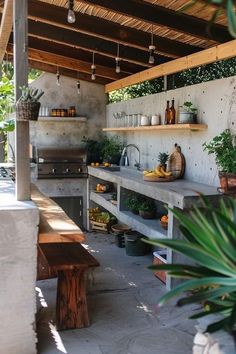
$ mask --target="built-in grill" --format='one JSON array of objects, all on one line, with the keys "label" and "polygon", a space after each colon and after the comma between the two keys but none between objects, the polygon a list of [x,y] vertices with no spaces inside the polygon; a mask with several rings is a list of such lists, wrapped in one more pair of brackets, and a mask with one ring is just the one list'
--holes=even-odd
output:
[{"label": "built-in grill", "polygon": [[67,149],[53,148],[37,148],[38,179],[56,178],[87,178],[87,168],[86,161],[87,157],[86,150],[82,148]]}]

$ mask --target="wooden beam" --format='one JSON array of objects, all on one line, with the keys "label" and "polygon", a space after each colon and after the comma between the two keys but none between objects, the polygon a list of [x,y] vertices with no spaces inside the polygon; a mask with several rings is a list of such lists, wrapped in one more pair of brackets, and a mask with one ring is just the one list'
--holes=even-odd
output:
[{"label": "wooden beam", "polygon": [[[14,76],[15,96],[16,102],[19,98],[21,93],[19,88],[24,85],[28,86],[28,64],[27,21],[27,0],[22,0],[20,1],[14,0],[13,7],[14,46]],[[16,199],[21,201],[30,200],[30,180],[29,145],[29,120],[21,121],[16,119],[15,140],[15,153],[16,175]]]},{"label": "wooden beam", "polygon": [[[56,54],[64,56],[64,57],[73,58],[88,62],[91,66],[91,52],[86,51],[49,41],[36,38],[29,36],[29,48],[37,49]],[[139,65],[123,61],[121,63],[121,71],[127,75],[129,75],[143,70],[143,67]],[[115,59],[111,58],[98,54],[96,54],[96,64],[108,67],[115,69]],[[10,39],[10,43],[12,43],[11,38]]]},{"label": "wooden beam", "polygon": [[0,34],[0,63],[1,63],[5,54],[6,49],[9,39],[12,30],[13,20],[13,0],[5,0],[2,17],[1,19]]},{"label": "wooden beam", "polygon": [[[102,38],[108,40],[117,42],[121,44],[141,49],[147,51],[147,47],[150,41],[150,34],[145,32],[134,29],[109,21],[97,17],[79,13],[76,13],[76,22],[73,24],[68,24],[65,20],[65,15],[66,13],[64,8],[58,6],[47,4],[47,11],[45,11],[45,3],[34,0],[29,0],[29,13],[28,18],[34,20],[61,27],[61,28],[68,29]],[[158,52],[171,57],[179,57],[199,51],[201,48],[169,39],[168,38],[154,35],[154,42],[157,46]]]},{"label": "wooden beam", "polygon": [[[76,80],[81,80],[94,83],[93,79],[92,81],[91,79],[91,75],[84,73],[78,73],[78,71],[72,70],[65,68],[60,68],[60,74],[61,76],[65,76],[73,78]],[[52,65],[41,62],[30,60],[29,61],[29,67],[32,68],[46,72],[54,74],[56,74],[57,70],[57,66]],[[96,79],[95,83],[98,84],[104,85],[110,82],[111,82],[111,80],[97,76]]]},{"label": "wooden beam", "polygon": [[81,2],[100,7],[138,20],[144,21],[151,24],[164,26],[182,33],[188,34],[198,38],[206,39],[210,39],[220,43],[231,40],[232,39],[226,27],[218,24],[211,24],[210,30],[208,32],[209,22],[192,16],[187,15],[181,12],[175,11],[165,7],[151,4],[141,0],[121,0],[117,1],[105,0],[78,0]]},{"label": "wooden beam", "polygon": [[236,40],[232,40],[232,41],[216,46],[188,56],[171,61],[171,62],[159,65],[128,77],[106,85],[105,88],[105,92],[109,92],[142,82],[160,77],[167,75],[173,74],[178,72],[218,61],[234,57],[236,56]]},{"label": "wooden beam", "polygon": [[[60,67],[64,67],[65,68],[74,70],[78,72],[83,72],[89,74],[91,73],[91,64],[77,59],[64,57],[64,56],[53,54],[48,52],[30,48],[28,51],[28,55],[29,59],[36,61],[42,62]],[[104,77],[113,80],[115,80],[121,77],[124,77],[124,74],[117,74],[114,69],[108,68],[100,65],[96,65],[96,74],[98,76]],[[13,51],[12,45],[8,45],[9,52]],[[96,59],[94,63],[96,64]]]},{"label": "wooden beam", "polygon": [[[74,31],[56,27],[48,24],[32,21],[34,20],[29,20],[29,35],[42,39],[52,40],[57,43],[67,45],[72,47],[79,48],[93,52],[99,53],[105,56],[115,58],[117,53],[117,43],[81,33],[79,35]],[[147,67],[151,65],[148,64],[148,48],[146,53],[145,51],[136,48],[133,48],[126,46],[120,46],[120,56],[122,60],[126,61]],[[171,58],[169,58],[159,55],[158,54],[157,63],[162,63],[167,61]]]}]

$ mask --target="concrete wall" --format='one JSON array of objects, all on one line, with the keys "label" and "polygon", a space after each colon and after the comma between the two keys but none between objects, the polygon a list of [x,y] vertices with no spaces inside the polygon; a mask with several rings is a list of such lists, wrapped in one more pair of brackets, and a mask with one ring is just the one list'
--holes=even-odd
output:
[{"label": "concrete wall", "polygon": [[73,79],[62,76],[60,78],[60,86],[56,86],[56,78],[54,74],[45,73],[31,84],[34,87],[43,89],[45,93],[40,100],[42,107],[47,107],[51,110],[53,108],[69,108],[69,106],[75,106],[76,108],[77,116],[87,117],[87,123],[69,122],[44,122],[40,121],[36,122],[31,122],[30,139],[31,143],[36,146],[47,146],[53,147],[58,146],[62,147],[79,146],[84,135],[85,137],[96,138],[101,130],[101,128],[105,126],[105,113],[106,97],[104,93],[104,86],[89,82],[81,81],[80,96],[77,92],[77,79]]},{"label": "concrete wall", "polygon": [[32,354],[36,353],[36,341],[35,324],[36,302],[35,288],[36,278],[36,267],[37,253],[36,249],[38,229],[39,215],[37,208],[30,202],[16,202],[14,194],[14,182],[0,181],[0,188],[1,192],[0,203],[0,223],[1,227],[0,232],[0,300],[0,316],[1,320],[0,331],[0,353],[13,354]]},{"label": "concrete wall", "polygon": [[[153,168],[157,163],[157,157],[159,152],[172,152],[175,143],[179,144],[186,159],[186,169],[185,178],[198,182],[219,186],[218,173],[213,156],[208,156],[206,152],[203,152],[202,144],[221,132],[225,129],[230,127],[235,134],[236,130],[236,76],[228,78],[186,87],[118,103],[107,105],[107,126],[114,126],[115,120],[112,113],[123,111],[127,114],[131,114],[140,113],[148,115],[157,114],[161,115],[162,125],[164,121],[164,114],[167,100],[175,99],[175,104],[176,108],[185,101],[191,101],[198,109],[198,122],[207,124],[209,128],[205,131],[194,132],[186,131],[175,131],[170,132],[166,131],[160,132],[156,131],[150,132],[139,132],[119,133],[122,137],[125,143],[135,143],[140,147],[141,153],[141,163],[144,168]],[[133,165],[136,152],[131,152],[131,162]]]}]

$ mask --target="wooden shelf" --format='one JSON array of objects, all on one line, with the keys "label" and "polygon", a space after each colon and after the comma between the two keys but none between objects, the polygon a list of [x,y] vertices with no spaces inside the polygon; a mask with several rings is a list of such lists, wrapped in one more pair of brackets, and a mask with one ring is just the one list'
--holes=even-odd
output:
[{"label": "wooden shelf", "polygon": [[103,128],[103,131],[108,131],[106,132],[113,131],[125,131],[123,132],[130,131],[153,131],[160,130],[158,131],[169,130],[169,131],[176,130],[182,130],[199,131],[206,130],[208,126],[205,124],[174,124],[170,125],[166,125],[148,126],[131,127]]},{"label": "wooden shelf", "polygon": [[118,210],[118,207],[113,205],[108,199],[111,198],[111,193],[110,195],[102,194],[98,194],[92,191],[90,193],[90,200],[103,207],[112,214],[117,217],[117,219],[126,224],[127,224],[134,229],[136,229],[143,234],[151,238],[160,238],[167,237],[167,231],[162,228],[160,224],[158,219],[148,220],[149,219],[144,219],[139,216],[134,214],[129,211],[122,211]]},{"label": "wooden shelf", "polygon": [[85,117],[60,117],[44,116],[40,116],[39,118],[38,116],[38,121],[43,121],[48,122],[48,121],[52,122],[56,121],[54,122],[86,122],[87,120],[87,118]]}]

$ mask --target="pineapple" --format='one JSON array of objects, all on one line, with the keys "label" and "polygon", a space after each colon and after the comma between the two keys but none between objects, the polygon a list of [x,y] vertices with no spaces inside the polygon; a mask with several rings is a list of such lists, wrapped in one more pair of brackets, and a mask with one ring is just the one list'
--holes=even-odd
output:
[{"label": "pineapple", "polygon": [[158,157],[159,165],[159,166],[163,167],[164,170],[166,170],[166,164],[169,158],[169,154],[168,154],[164,152],[163,153],[159,153]]}]

